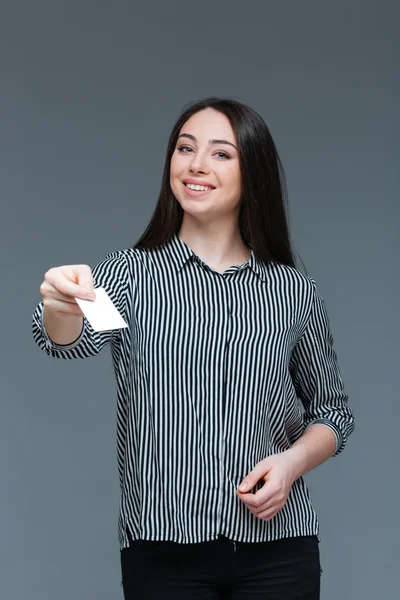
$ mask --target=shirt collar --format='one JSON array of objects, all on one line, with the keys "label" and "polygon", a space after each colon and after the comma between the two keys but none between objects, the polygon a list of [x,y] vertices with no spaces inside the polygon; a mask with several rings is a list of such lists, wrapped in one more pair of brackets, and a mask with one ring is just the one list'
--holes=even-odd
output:
[{"label": "shirt collar", "polygon": [[[174,234],[166,246],[172,261],[175,265],[177,271],[179,272],[186,263],[194,257],[197,257],[191,248],[176,234]],[[240,270],[249,267],[259,276],[262,281],[265,281],[266,277],[266,265],[255,257],[253,250],[251,250],[251,254],[248,260],[242,265]]]}]

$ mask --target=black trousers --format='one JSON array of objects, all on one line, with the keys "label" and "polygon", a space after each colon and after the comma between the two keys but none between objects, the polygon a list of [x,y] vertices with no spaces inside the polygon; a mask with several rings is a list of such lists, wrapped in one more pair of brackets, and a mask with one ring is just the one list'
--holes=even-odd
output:
[{"label": "black trousers", "polygon": [[251,543],[232,542],[221,535],[217,540],[193,544],[181,544],[172,542],[136,541],[130,540],[130,547],[121,551],[122,582],[125,600],[261,600],[320,600],[320,562],[318,538],[314,536],[289,538],[271,542]]}]

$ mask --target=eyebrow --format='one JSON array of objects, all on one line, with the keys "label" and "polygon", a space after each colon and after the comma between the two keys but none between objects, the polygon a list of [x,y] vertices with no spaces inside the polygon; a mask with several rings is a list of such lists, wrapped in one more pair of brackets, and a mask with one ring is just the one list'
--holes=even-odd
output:
[{"label": "eyebrow", "polygon": [[[220,139],[210,139],[208,144],[222,144],[229,145],[233,147],[237,150],[236,146],[232,143],[226,140]],[[178,140],[181,137],[186,137],[196,142],[198,142],[197,141],[196,137],[191,134],[185,133],[183,133],[178,136]]]}]

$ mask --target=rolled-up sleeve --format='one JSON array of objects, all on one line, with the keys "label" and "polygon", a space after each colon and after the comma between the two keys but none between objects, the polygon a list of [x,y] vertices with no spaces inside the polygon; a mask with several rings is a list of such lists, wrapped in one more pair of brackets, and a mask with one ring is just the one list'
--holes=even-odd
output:
[{"label": "rolled-up sleeve", "polygon": [[304,407],[304,424],[306,428],[315,423],[320,423],[330,428],[336,436],[336,447],[334,457],[343,450],[349,436],[354,431],[354,415],[348,404],[348,397],[345,391],[339,368],[324,300],[319,294],[315,281],[308,277],[313,287],[313,299],[309,319],[304,333],[294,348],[290,363],[290,370],[296,393]]},{"label": "rolled-up sleeve", "polygon": [[[84,316],[82,330],[78,338],[69,345],[63,345],[57,344],[51,340],[44,326],[43,318],[44,312],[43,302],[39,302],[33,314],[32,323],[32,331],[33,337],[38,347],[48,355],[56,358],[73,359],[94,356],[100,352],[103,347],[111,341],[113,335],[118,335],[119,330],[111,330],[98,332],[94,331],[88,320]],[[126,294],[129,272],[127,259],[124,251],[117,251],[109,254],[92,269],[94,288],[103,287],[121,314],[126,320]]]}]

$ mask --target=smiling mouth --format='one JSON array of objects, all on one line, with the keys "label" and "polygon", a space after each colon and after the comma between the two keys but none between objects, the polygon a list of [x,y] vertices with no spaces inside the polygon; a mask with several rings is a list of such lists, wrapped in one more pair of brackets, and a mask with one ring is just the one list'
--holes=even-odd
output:
[{"label": "smiling mouth", "polygon": [[201,186],[190,184],[183,183],[185,190],[187,194],[193,197],[195,197],[207,194],[215,190],[215,188],[207,186]]}]

